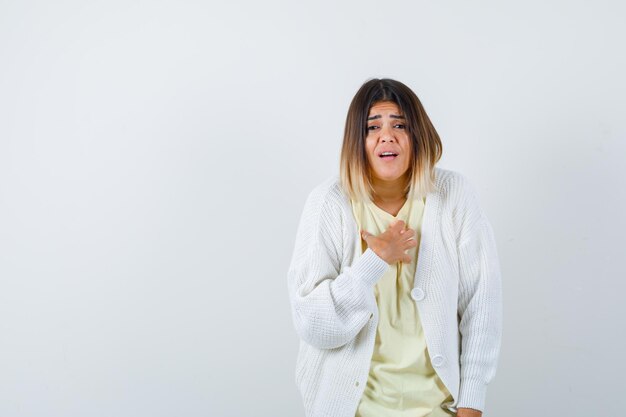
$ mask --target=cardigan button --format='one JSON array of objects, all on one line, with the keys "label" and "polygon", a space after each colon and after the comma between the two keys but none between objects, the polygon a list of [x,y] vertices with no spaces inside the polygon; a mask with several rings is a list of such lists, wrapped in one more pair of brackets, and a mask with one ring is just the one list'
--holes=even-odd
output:
[{"label": "cardigan button", "polygon": [[445,361],[445,359],[443,356],[439,355],[435,355],[432,359],[432,363],[435,367],[439,367],[443,365]]},{"label": "cardigan button", "polygon": [[423,300],[425,297],[424,291],[420,288],[413,288],[411,291],[411,296],[414,300],[419,301]]}]

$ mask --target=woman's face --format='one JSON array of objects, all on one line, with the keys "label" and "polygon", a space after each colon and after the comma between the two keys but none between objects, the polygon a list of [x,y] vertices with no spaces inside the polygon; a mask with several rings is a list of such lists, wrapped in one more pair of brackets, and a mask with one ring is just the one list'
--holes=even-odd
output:
[{"label": "woman's face", "polygon": [[[384,101],[375,103],[370,109],[367,122],[367,135],[365,141],[366,152],[373,179],[381,181],[395,181],[402,178],[407,172],[410,166],[411,152],[411,142],[406,126],[406,120],[395,102]],[[396,156],[383,156],[383,152],[390,152]]]}]

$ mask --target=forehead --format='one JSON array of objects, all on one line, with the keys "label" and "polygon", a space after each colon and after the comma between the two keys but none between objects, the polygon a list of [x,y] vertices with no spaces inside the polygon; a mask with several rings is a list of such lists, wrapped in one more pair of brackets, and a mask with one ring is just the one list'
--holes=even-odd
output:
[{"label": "forehead", "polygon": [[387,101],[378,102],[373,104],[370,108],[369,112],[369,116],[380,114],[387,114],[392,113],[398,115],[402,114],[402,113],[399,107],[395,102]]}]

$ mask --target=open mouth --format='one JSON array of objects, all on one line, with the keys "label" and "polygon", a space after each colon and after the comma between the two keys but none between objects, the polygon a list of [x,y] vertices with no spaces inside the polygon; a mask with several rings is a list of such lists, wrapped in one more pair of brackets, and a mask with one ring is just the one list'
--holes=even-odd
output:
[{"label": "open mouth", "polygon": [[398,155],[397,153],[391,152],[383,152],[379,154],[379,156],[380,158],[386,160],[391,160],[395,159]]}]

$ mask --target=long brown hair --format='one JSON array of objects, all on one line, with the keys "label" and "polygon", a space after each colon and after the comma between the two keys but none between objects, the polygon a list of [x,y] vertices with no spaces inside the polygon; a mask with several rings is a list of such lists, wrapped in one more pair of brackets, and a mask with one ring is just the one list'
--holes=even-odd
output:
[{"label": "long brown hair", "polygon": [[435,188],[434,168],[442,154],[442,144],[440,138],[416,94],[404,84],[395,80],[386,78],[368,80],[359,89],[350,104],[346,120],[343,142],[340,159],[340,177],[341,185],[351,198],[358,201],[372,201],[374,194],[370,169],[365,148],[365,139],[367,135],[367,117],[372,106],[377,102],[386,101],[394,102],[400,109],[405,117],[412,151],[408,182],[404,191],[409,194],[409,198],[416,197],[424,197]]}]

